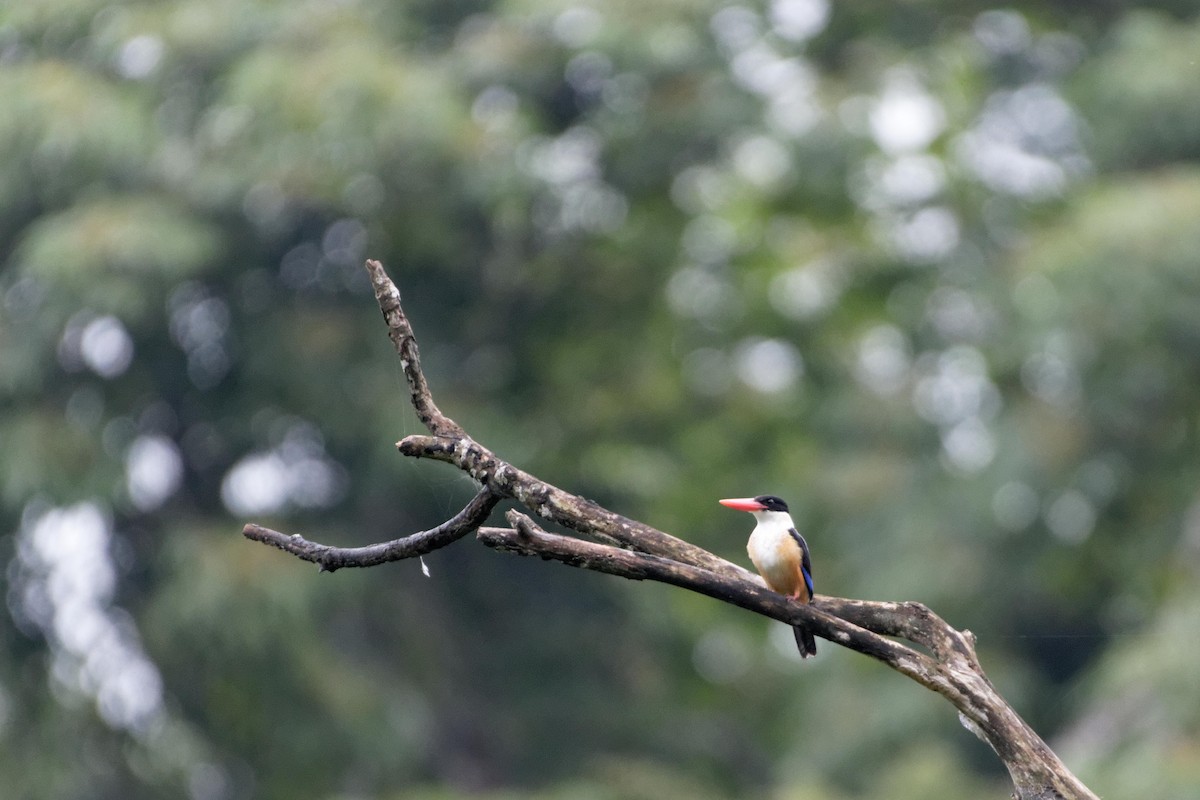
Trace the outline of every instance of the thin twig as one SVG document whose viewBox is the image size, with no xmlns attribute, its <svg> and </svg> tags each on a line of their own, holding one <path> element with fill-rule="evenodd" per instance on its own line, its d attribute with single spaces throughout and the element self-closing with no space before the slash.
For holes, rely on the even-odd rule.
<svg viewBox="0 0 1200 800">
<path fill-rule="evenodd" d="M 433 528 L 387 542 L 359 547 L 335 547 L 310 541 L 297 534 L 289 535 L 251 523 L 244 527 L 243 534 L 246 538 L 271 545 L 305 560 L 318 564 L 323 572 L 331 572 L 344 567 L 369 567 L 388 562 L 417 557 L 445 546 L 477 529 L 486 519 L 500 499 L 485 487 L 455 516 Z"/>
<path fill-rule="evenodd" d="M 460 438 L 467 438 L 466 432 L 454 421 L 442 413 L 433 400 L 420 364 L 419 350 L 410 324 L 402 309 L 399 291 L 378 260 L 367 260 L 365 266 L 370 276 L 376 299 L 382 313 L 410 389 L 412 404 L 420 420 L 433 435 Z"/>
</svg>

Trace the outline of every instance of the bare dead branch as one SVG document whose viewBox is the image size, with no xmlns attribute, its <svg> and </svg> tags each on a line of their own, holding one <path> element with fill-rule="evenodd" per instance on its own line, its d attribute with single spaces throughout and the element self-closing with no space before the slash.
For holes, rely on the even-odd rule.
<svg viewBox="0 0 1200 800">
<path fill-rule="evenodd" d="M 312 542 L 297 534 L 289 535 L 254 524 L 244 526 L 243 535 L 247 538 L 267 544 L 306 560 L 318 564 L 322 572 L 331 572 L 344 567 L 368 567 L 394 561 L 416 557 L 441 548 L 477 529 L 486 519 L 500 499 L 485 486 L 456 516 L 431 529 L 387 542 L 360 547 L 342 548 Z"/>
<path fill-rule="evenodd" d="M 365 265 L 370 277 L 376 299 L 385 320 L 389 334 L 400 360 L 411 394 L 411 401 L 421 422 L 435 435 L 466 438 L 466 433 L 458 424 L 444 415 L 434 403 L 421 367 L 418 347 L 411 327 L 402 309 L 399 290 L 387 275 L 379 261 L 369 259 Z"/>
<path fill-rule="evenodd" d="M 506 515 L 512 528 L 480 527 L 476 538 L 491 548 L 558 561 L 567 565 L 636 580 L 652 580 L 674 585 L 750 610 L 791 625 L 804 624 L 818 636 L 874 658 L 949 700 L 958 710 L 962 724 L 990 745 L 1006 764 L 1021 800 L 1068 798 L 1091 800 L 1095 797 L 1008 704 L 983 673 L 975 657 L 969 632 L 958 632 L 920 603 L 876 602 L 817 596 L 811 605 L 794 603 L 763 586 L 757 576 L 730 576 L 664 558 L 545 532 L 525 514 L 512 510 Z M 888 638 L 875 630 L 906 638 L 928 647 L 936 654 L 931 657 Z"/>
<path fill-rule="evenodd" d="M 652 580 L 684 588 L 764 615 L 791 625 L 803 624 L 820 636 L 876 658 L 916 679 L 934 666 L 931 658 L 906 646 L 823 611 L 820 595 L 813 605 L 795 603 L 765 587 L 759 577 L 746 572 L 744 576 L 729 575 L 655 555 L 628 550 L 546 532 L 527 516 L 511 509 L 506 516 L 512 528 L 480 527 L 476 537 L 486 545 L 495 549 L 553 560 L 572 566 L 635 580 Z"/>
<path fill-rule="evenodd" d="M 466 436 L 457 439 L 435 436 L 411 435 L 397 444 L 399 451 L 406 456 L 434 459 L 452 464 L 500 496 L 514 499 L 542 518 L 604 541 L 658 555 L 718 572 L 746 576 L 752 573 L 690 543 L 640 522 L 609 511 L 591 500 L 566 492 L 527 473 L 501 459 L 485 447 Z"/>
<path fill-rule="evenodd" d="M 955 706 L 964 725 L 992 747 L 1009 771 L 1018 800 L 1097 800 L 993 687 L 979 663 L 970 631 L 958 631 L 920 603 L 855 600 L 818 595 L 811 605 L 797 604 L 767 589 L 758 576 L 699 547 L 549 484 L 499 458 L 438 409 L 421 368 L 416 341 L 400 303 L 400 294 L 377 260 L 366 262 L 378 302 L 403 368 L 414 408 L 430 435 L 410 435 L 396 445 L 403 455 L 446 462 L 465 472 L 481 486 L 479 494 L 458 515 L 433 529 L 390 542 L 359 548 L 328 547 L 252 524 L 245 526 L 244 535 L 319 564 L 325 572 L 345 566 L 368 566 L 430 552 L 476 529 L 480 542 L 496 550 L 534 556 L 629 579 L 657 581 L 684 588 L 793 625 L 807 626 L 814 634 L 875 659 L 946 698 Z M 512 509 L 507 515 L 510 528 L 481 527 L 500 499 L 513 499 L 536 515 L 591 539 L 548 533 L 526 515 Z M 907 640 L 914 648 L 888 637 Z"/>
</svg>

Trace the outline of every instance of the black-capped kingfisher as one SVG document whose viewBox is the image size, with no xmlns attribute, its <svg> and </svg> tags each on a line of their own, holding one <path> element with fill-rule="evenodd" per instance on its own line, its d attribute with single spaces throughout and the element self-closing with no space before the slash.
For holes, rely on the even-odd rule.
<svg viewBox="0 0 1200 800">
<path fill-rule="evenodd" d="M 809 548 L 804 538 L 798 531 L 783 500 L 770 494 L 750 498 L 720 499 L 722 505 L 754 514 L 757 523 L 747 543 L 749 557 L 769 588 L 802 603 L 811 603 L 813 596 L 812 569 Z M 801 657 L 805 658 L 816 655 L 816 644 L 812 633 L 802 626 L 793 626 L 794 633 Z"/>
</svg>

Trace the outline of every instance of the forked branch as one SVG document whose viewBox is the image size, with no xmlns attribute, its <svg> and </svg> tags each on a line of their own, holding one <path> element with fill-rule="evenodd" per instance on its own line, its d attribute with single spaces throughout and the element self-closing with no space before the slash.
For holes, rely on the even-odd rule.
<svg viewBox="0 0 1200 800">
<path fill-rule="evenodd" d="M 481 489 L 462 511 L 437 527 L 389 542 L 358 548 L 330 547 L 253 524 L 245 525 L 244 535 L 320 565 L 322 571 L 367 566 L 418 556 L 444 546 L 475 530 L 481 543 L 496 550 L 538 557 L 634 580 L 653 580 L 685 588 L 789 624 L 807 626 L 814 634 L 875 659 L 948 699 L 956 708 L 964 725 L 991 746 L 1007 767 L 1018 800 L 1096 800 L 1092 794 L 997 692 L 979 665 L 971 632 L 955 630 L 922 604 L 855 600 L 818 595 L 811 605 L 797 604 L 766 588 L 758 576 L 695 545 L 549 484 L 501 459 L 441 412 L 434 402 L 422 370 L 416 340 L 401 305 L 399 292 L 378 261 L 368 261 L 366 266 L 391 339 L 400 358 L 414 408 L 430 435 L 410 435 L 396 445 L 403 455 L 448 462 L 472 477 Z M 509 527 L 484 527 L 489 514 L 502 499 L 512 499 L 536 516 L 574 532 L 572 536 L 547 532 L 529 516 L 513 509 L 506 516 Z"/>
</svg>

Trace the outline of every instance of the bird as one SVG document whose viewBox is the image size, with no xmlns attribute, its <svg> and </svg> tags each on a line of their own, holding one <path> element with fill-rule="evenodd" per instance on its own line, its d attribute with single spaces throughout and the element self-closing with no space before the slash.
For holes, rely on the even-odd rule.
<svg viewBox="0 0 1200 800">
<path fill-rule="evenodd" d="M 761 495 L 751 498 L 719 499 L 721 505 L 753 514 L 757 523 L 747 543 L 749 557 L 769 588 L 805 604 L 811 603 L 813 598 L 812 566 L 808 544 L 798 531 L 783 500 L 773 495 Z M 793 630 L 801 658 L 807 658 L 816 654 L 816 645 L 813 633 L 803 626 L 794 626 Z"/>
</svg>

